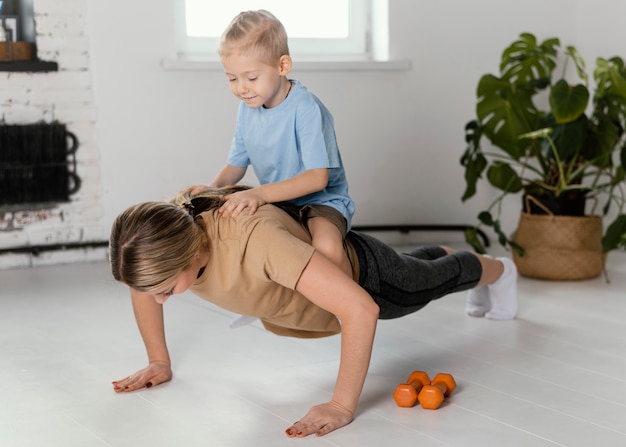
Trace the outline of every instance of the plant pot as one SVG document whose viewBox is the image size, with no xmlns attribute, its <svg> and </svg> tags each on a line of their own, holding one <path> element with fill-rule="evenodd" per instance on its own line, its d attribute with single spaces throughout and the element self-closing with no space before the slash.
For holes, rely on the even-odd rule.
<svg viewBox="0 0 626 447">
<path fill-rule="evenodd" d="M 513 259 L 520 274 L 527 277 L 554 280 L 577 280 L 597 277 L 604 269 L 605 256 L 602 251 L 602 237 L 603 231 L 602 218 L 598 216 L 560 216 L 552 214 L 536 215 L 522 212 L 516 233 L 512 239 L 525 250 L 522 257 L 513 250 Z"/>
<path fill-rule="evenodd" d="M 522 199 L 523 212 L 542 215 L 550 214 L 572 216 L 585 216 L 586 195 L 586 191 L 568 191 L 557 197 L 545 194 L 525 194 Z"/>
</svg>

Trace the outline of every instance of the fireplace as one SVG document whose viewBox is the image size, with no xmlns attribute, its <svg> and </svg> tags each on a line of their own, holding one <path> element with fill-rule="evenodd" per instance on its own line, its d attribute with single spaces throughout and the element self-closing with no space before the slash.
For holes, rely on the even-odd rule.
<svg viewBox="0 0 626 447">
<path fill-rule="evenodd" d="M 42 123 L 22 125 L 0 125 L 0 205 L 38 204 L 68 202 L 73 194 L 80 188 L 81 182 L 76 172 L 76 163 L 75 154 L 78 147 L 78 141 L 75 135 L 67 130 L 65 125 L 57 122 L 49 124 Z"/>
</svg>

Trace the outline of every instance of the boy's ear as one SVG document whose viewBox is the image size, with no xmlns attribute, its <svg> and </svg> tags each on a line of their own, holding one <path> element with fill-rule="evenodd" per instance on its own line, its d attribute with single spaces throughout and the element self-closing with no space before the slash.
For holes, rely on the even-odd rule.
<svg viewBox="0 0 626 447">
<path fill-rule="evenodd" d="M 290 56 L 288 55 L 283 55 L 280 57 L 279 64 L 279 73 L 282 77 L 283 76 L 287 75 L 291 70 L 292 66 L 292 60 Z"/>
</svg>

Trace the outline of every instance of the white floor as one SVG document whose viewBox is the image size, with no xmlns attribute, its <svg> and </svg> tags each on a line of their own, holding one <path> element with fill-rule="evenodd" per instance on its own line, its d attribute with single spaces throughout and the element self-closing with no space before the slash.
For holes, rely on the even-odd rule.
<svg viewBox="0 0 626 447">
<path fill-rule="evenodd" d="M 0 271 L 0 443 L 1 447 L 208 446 L 214 447 L 315 445 L 349 447 L 537 446 L 626 447 L 626 253 L 611 253 L 608 265 L 610 284 L 602 277 L 582 282 L 548 282 L 521 278 L 519 285 L 521 306 L 518 320 L 497 322 L 467 317 L 463 312 L 464 294 L 451 295 L 406 318 L 380 322 L 370 371 L 354 423 L 323 438 L 287 439 L 282 431 L 312 405 L 329 399 L 338 365 L 339 337 L 313 341 L 279 338 L 263 331 L 257 324 L 230 330 L 232 316 L 190 295 L 176 296 L 166 304 L 167 328 L 176 377 L 168 384 L 126 395 L 114 394 L 111 383 L 145 366 L 145 354 L 133 317 L 126 289 L 111 278 L 106 262 L 101 263 Z M 416 369 L 427 371 L 431 376 L 442 370 L 454 374 L 459 387 L 438 411 L 397 407 L 391 396 L 395 386 Z"/>
</svg>

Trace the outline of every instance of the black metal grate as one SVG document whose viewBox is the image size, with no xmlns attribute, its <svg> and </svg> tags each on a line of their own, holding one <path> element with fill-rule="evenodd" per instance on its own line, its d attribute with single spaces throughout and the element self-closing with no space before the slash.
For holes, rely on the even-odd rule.
<svg viewBox="0 0 626 447">
<path fill-rule="evenodd" d="M 80 188 L 80 179 L 76 173 L 75 153 L 78 148 L 77 137 L 67 130 L 64 124 L 57 123 L 43 124 L 23 125 L 0 125 L 0 205 L 53 202 L 68 202 L 70 196 Z"/>
</svg>

